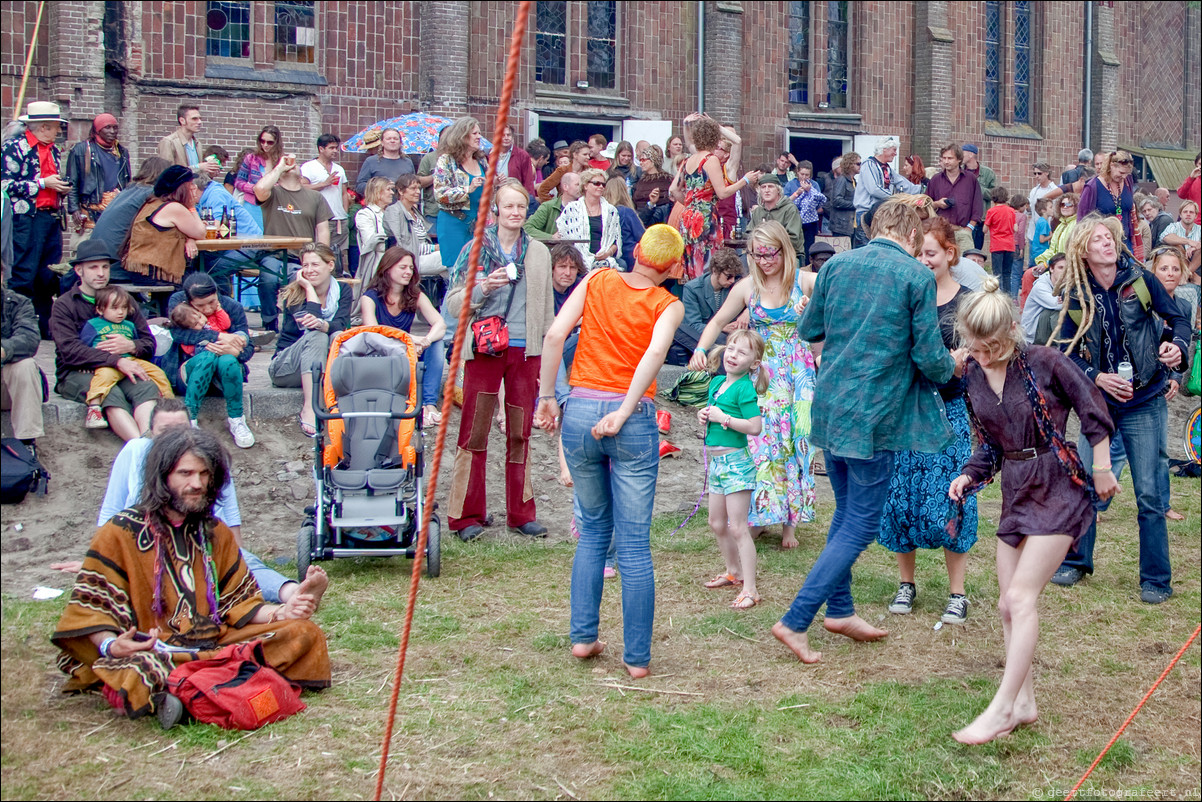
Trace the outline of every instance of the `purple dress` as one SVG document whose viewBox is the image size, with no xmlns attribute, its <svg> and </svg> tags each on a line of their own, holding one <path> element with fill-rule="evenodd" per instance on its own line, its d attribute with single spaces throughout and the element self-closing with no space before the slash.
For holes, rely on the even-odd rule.
<svg viewBox="0 0 1202 802">
<path fill-rule="evenodd" d="M 1086 490 L 1074 483 L 1053 452 L 1047 451 L 1030 460 L 1001 460 L 1002 513 L 997 530 L 998 537 L 1055 534 L 1069 534 L 1076 541 L 1090 528 L 1095 514 Z M 1070 409 L 1077 412 L 1083 433 L 1092 446 L 1115 430 L 1101 392 L 1070 359 L 1054 348 L 1030 345 L 1026 351 L 1027 359 L 1056 429 L 1063 434 Z M 995 395 L 982 368 L 973 361 L 967 371 L 967 392 L 974 412 L 982 427 L 1003 452 L 1012 452 L 1044 446 L 1017 362 L 1012 359 L 1008 366 L 1001 400 Z M 995 471 L 983 448 L 976 449 L 963 471 L 977 483 L 993 475 Z"/>
</svg>

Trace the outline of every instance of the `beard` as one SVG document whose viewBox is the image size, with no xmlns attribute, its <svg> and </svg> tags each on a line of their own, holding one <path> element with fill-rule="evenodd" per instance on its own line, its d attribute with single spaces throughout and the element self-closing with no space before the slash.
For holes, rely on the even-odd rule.
<svg viewBox="0 0 1202 802">
<path fill-rule="evenodd" d="M 192 495 L 184 495 L 171 491 L 171 508 L 186 517 L 207 517 L 210 513 L 216 498 L 210 493 L 203 493 Z"/>
</svg>

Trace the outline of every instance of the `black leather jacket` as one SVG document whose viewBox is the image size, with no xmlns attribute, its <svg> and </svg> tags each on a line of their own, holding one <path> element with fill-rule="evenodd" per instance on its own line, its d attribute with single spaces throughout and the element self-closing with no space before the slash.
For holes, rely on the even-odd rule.
<svg viewBox="0 0 1202 802">
<path fill-rule="evenodd" d="M 67 211 L 72 214 L 80 210 L 82 204 L 92 205 L 98 204 L 105 191 L 113 189 L 122 189 L 131 182 L 131 166 L 129 152 L 124 146 L 117 145 L 119 156 L 118 187 L 102 187 L 103 171 L 99 162 L 98 147 L 89 139 L 75 145 L 69 153 L 65 167 L 64 178 L 71 183 L 71 189 L 67 196 Z M 91 213 L 94 220 L 100 213 Z"/>
</svg>

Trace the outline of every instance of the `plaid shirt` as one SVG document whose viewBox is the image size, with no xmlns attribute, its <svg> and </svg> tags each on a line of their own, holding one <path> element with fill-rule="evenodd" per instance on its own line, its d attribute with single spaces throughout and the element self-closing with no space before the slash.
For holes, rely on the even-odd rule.
<svg viewBox="0 0 1202 802">
<path fill-rule="evenodd" d="M 805 341 L 824 342 L 812 413 L 811 443 L 843 458 L 866 459 L 881 451 L 940 451 L 951 441 L 952 433 L 936 385 L 948 381 L 954 373 L 954 361 L 943 342 L 938 323 L 934 275 L 894 242 L 878 237 L 864 247 L 833 256 L 818 274 L 815 289 L 797 329 Z"/>
<path fill-rule="evenodd" d="M 13 137 L 4 143 L 0 156 L 2 166 L 0 183 L 11 200 L 14 214 L 32 214 L 35 210 L 35 199 L 40 189 L 38 182 L 40 175 L 40 165 L 37 147 L 30 145 L 25 133 Z M 61 153 L 57 145 L 51 145 L 51 151 L 56 170 L 61 164 Z"/>
</svg>

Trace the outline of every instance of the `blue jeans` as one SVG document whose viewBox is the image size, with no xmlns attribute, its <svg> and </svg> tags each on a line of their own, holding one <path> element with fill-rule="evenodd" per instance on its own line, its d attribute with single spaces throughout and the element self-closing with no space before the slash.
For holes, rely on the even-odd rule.
<svg viewBox="0 0 1202 802">
<path fill-rule="evenodd" d="M 281 276 L 287 276 L 291 268 L 291 263 L 286 265 L 274 255 L 268 255 L 260 259 L 261 270 L 258 279 L 258 289 L 261 311 L 262 324 L 265 329 L 278 330 L 278 316 L 277 297 L 281 284 Z"/>
<path fill-rule="evenodd" d="M 444 342 L 440 340 L 431 344 L 422 354 L 423 371 L 422 382 L 422 404 L 437 406 L 442 384 L 446 362 L 444 351 Z"/>
<path fill-rule="evenodd" d="M 792 631 L 806 632 L 822 604 L 827 604 L 826 614 L 827 618 L 845 618 L 856 614 L 851 591 L 851 568 L 862 552 L 877 539 L 880 529 L 880 523 L 893 472 L 895 452 L 878 451 L 869 459 L 840 458 L 827 451 L 825 459 L 828 474 L 836 500 L 836 510 L 831 522 L 826 545 L 810 571 L 790 608 L 780 621 Z"/>
<path fill-rule="evenodd" d="M 1013 251 L 993 251 L 990 256 L 994 274 L 998 278 L 1001 289 L 1015 299 L 1020 296 L 1023 271 L 1021 264 L 1016 259 Z"/>
<path fill-rule="evenodd" d="M 293 581 L 268 566 L 254 554 L 245 549 L 240 549 L 242 556 L 259 587 L 264 600 L 269 603 L 281 603 L 280 592 L 285 584 Z"/>
<path fill-rule="evenodd" d="M 1171 568 L 1166 524 L 1168 471 L 1167 446 L 1167 406 L 1163 396 L 1157 396 L 1131 409 L 1120 410 L 1110 405 L 1109 410 L 1116 427 L 1116 435 L 1111 448 L 1112 465 L 1116 478 L 1120 477 L 1125 462 L 1129 462 L 1137 505 L 1140 547 L 1140 586 L 1171 592 Z M 1096 520 L 1075 547 L 1068 552 L 1062 567 L 1074 568 L 1086 573 L 1093 573 L 1093 555 L 1097 527 Z M 1086 441 L 1081 451 L 1086 469 L 1091 470 L 1090 450 Z M 1110 504 L 1106 502 L 1099 505 L 1099 510 L 1105 510 Z"/>
<path fill-rule="evenodd" d="M 859 211 L 855 211 L 855 227 L 852 234 L 852 248 L 858 248 L 868 244 L 870 239 L 869 232 L 864 226 L 863 221 L 863 216 L 867 213 Z"/>
<path fill-rule="evenodd" d="M 620 407 L 621 401 L 570 398 L 564 410 L 562 438 L 566 457 L 573 479 L 579 538 L 572 569 L 570 638 L 573 644 L 597 641 L 606 554 L 613 542 L 622 572 L 621 586 L 624 633 L 624 663 L 637 668 L 649 665 L 655 598 L 655 587 L 649 540 L 659 459 L 654 405 L 644 400 L 616 436 L 595 440 L 590 431 L 595 423 Z"/>
</svg>

